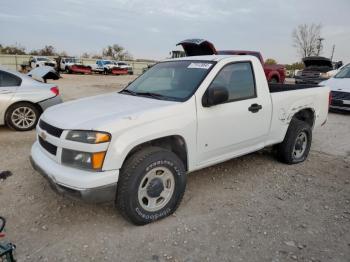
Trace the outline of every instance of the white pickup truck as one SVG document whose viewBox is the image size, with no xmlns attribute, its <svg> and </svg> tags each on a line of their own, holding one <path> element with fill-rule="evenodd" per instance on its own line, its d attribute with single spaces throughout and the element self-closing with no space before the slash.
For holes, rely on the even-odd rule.
<svg viewBox="0 0 350 262">
<path fill-rule="evenodd" d="M 311 144 L 313 128 L 324 124 L 327 119 L 329 100 L 329 88 L 324 86 L 268 84 L 260 61 L 252 56 L 212 56 L 197 56 L 166 60 L 155 65 L 121 91 L 73 101 L 50 108 L 44 112 L 37 127 L 37 139 L 31 150 L 31 160 L 33 167 L 48 179 L 55 190 L 68 196 L 98 202 L 114 200 L 124 216 L 136 225 L 145 224 L 165 217 L 173 213 L 179 205 L 184 194 L 187 173 L 213 165 L 275 144 L 278 158 L 285 163 L 292 164 L 302 162 L 307 158 Z"/>
</svg>

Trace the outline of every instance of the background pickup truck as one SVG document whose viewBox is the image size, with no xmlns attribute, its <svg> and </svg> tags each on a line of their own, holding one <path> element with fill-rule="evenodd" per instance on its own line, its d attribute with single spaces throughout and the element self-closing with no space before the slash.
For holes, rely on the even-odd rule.
<svg viewBox="0 0 350 262">
<path fill-rule="evenodd" d="M 333 69 L 333 66 L 331 60 L 324 57 L 315 56 L 311 57 L 307 57 L 303 59 L 303 61 L 305 68 L 302 70 L 298 71 L 296 75 L 295 76 L 295 82 L 298 84 L 317 84 L 327 79 L 328 77 L 327 72 L 328 72 Z"/>
<path fill-rule="evenodd" d="M 206 40 L 200 39 L 189 39 L 181 42 L 177 44 L 182 46 L 187 56 L 196 55 L 212 55 L 216 54 L 221 55 L 250 55 L 254 56 L 258 58 L 262 65 L 268 82 L 273 83 L 284 83 L 286 76 L 286 70 L 285 66 L 280 64 L 272 65 L 265 64 L 264 60 L 260 52 L 254 51 L 230 50 L 216 50 L 213 44 Z M 200 52 L 199 49 L 203 49 Z"/>
<path fill-rule="evenodd" d="M 93 72 L 97 72 L 107 74 L 109 73 L 111 69 L 115 67 L 114 61 L 110 60 L 97 60 L 95 64 L 88 65 L 91 67 L 91 68 Z"/>
<path fill-rule="evenodd" d="M 203 168 L 274 145 L 277 157 L 281 161 L 288 164 L 300 163 L 307 158 L 311 145 L 313 128 L 323 125 L 327 119 L 329 100 L 329 88 L 311 85 L 294 85 L 268 84 L 261 62 L 255 56 L 194 56 L 168 60 L 158 63 L 136 79 L 120 92 L 76 100 L 53 107 L 44 112 L 37 127 L 37 140 L 31 148 L 31 160 L 33 167 L 49 180 L 55 190 L 69 196 L 95 202 L 114 200 L 122 214 L 133 223 L 141 225 L 163 218 L 173 213 L 178 208 L 185 191 L 187 173 Z"/>
<path fill-rule="evenodd" d="M 56 61 L 55 61 L 43 56 L 31 56 L 29 60 L 29 66 L 33 69 L 37 67 L 46 66 L 50 66 L 55 68 L 57 65 Z"/>
<path fill-rule="evenodd" d="M 59 57 L 57 58 L 58 70 L 60 71 L 64 71 L 67 73 L 84 73 L 88 74 L 92 73 L 91 67 L 86 65 L 83 65 L 81 61 L 77 58 L 73 57 Z"/>
</svg>

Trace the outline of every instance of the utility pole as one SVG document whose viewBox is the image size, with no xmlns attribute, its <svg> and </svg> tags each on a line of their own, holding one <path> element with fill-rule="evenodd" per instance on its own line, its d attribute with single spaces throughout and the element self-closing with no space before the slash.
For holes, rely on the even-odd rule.
<svg viewBox="0 0 350 262">
<path fill-rule="evenodd" d="M 318 57 L 322 48 L 322 40 L 323 42 L 324 38 L 319 37 L 321 38 L 316 39 L 318 40 L 317 51 L 317 55 Z"/>
<path fill-rule="evenodd" d="M 335 49 L 335 44 L 333 44 L 331 57 L 330 59 L 332 62 L 333 58 Z"/>
</svg>

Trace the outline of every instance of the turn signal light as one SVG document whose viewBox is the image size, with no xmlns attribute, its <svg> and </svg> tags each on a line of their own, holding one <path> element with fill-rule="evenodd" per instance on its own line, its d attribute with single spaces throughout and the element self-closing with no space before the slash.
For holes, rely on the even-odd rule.
<svg viewBox="0 0 350 262">
<path fill-rule="evenodd" d="M 105 156 L 105 152 L 100 152 L 96 153 L 92 153 L 92 168 L 95 169 L 101 169 L 104 161 Z"/>
</svg>

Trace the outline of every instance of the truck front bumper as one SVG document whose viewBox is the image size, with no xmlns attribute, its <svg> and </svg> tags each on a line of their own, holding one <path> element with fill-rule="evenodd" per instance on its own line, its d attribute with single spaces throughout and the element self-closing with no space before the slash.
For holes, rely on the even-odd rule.
<svg viewBox="0 0 350 262">
<path fill-rule="evenodd" d="M 35 142 L 31 151 L 30 161 L 34 169 L 39 172 L 42 176 L 48 180 L 52 189 L 58 193 L 75 199 L 79 199 L 85 201 L 85 202 L 96 203 L 106 202 L 115 200 L 117 187 L 117 183 L 119 174 L 119 170 L 106 171 L 100 172 L 91 172 L 68 167 L 62 165 L 49 158 L 41 149 L 37 142 Z"/>
</svg>

